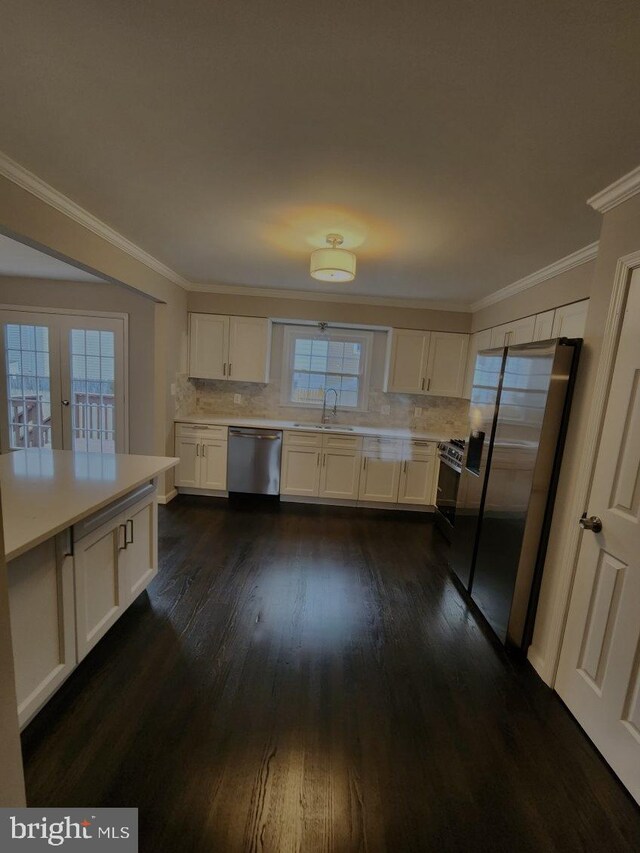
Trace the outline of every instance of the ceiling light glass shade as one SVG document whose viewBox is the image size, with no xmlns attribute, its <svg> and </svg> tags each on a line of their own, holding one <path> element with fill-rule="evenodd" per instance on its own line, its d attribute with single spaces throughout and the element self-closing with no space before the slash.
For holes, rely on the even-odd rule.
<svg viewBox="0 0 640 853">
<path fill-rule="evenodd" d="M 310 265 L 310 273 L 313 278 L 324 281 L 349 282 L 355 278 L 356 268 L 356 255 L 347 250 L 335 247 L 317 249 L 311 254 Z"/>
</svg>

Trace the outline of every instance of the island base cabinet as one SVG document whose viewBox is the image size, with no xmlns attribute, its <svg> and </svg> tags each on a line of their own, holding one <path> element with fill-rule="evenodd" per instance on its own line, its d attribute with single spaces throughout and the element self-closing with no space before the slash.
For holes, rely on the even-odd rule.
<svg viewBox="0 0 640 853">
<path fill-rule="evenodd" d="M 103 636 L 157 573 L 157 507 L 154 492 L 74 543 L 74 553 L 77 657 L 79 662 Z"/>
<path fill-rule="evenodd" d="M 57 537 L 44 542 L 7 565 L 11 627 L 19 721 L 22 728 L 28 722 L 58 688 L 76 665 L 73 566 L 72 558 L 65 554 L 64 537 Z"/>
</svg>

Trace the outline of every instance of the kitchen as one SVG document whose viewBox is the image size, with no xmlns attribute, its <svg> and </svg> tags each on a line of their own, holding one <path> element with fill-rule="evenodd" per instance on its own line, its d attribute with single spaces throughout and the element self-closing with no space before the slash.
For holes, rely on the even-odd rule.
<svg viewBox="0 0 640 853">
<path fill-rule="evenodd" d="M 567 25 L 556 10 L 537 11 L 548 25 L 539 33 L 534 14 L 498 15 L 512 37 L 495 46 L 489 16 L 479 12 L 469 33 L 451 11 L 417 8 L 403 21 L 382 10 L 341 9 L 342 28 L 292 6 L 285 17 L 197 8 L 116 14 L 69 1 L 70 14 L 15 5 L 4 73 L 11 102 L 0 161 L 0 476 L 5 564 L 0 585 L 0 743 L 5 760 L 0 805 L 38 810 L 135 809 L 141 850 L 634 849 L 640 836 L 637 518 L 640 173 L 637 168 L 635 117 L 620 109 L 638 58 L 629 21 L 621 9 Z M 574 79 L 540 66 L 523 50 L 530 39 L 548 52 L 557 26 Z M 435 43 L 468 47 L 458 61 L 423 50 L 427 29 Z M 325 62 L 315 39 L 341 46 L 342 69 Z M 571 114 L 567 122 L 538 87 L 543 75 Z M 536 131 L 526 133 L 520 105 L 525 92 Z M 455 104 L 473 135 L 447 124 Z M 615 102 L 620 118 L 614 143 L 606 116 Z M 618 57 L 613 81 L 601 72 L 614 48 Z M 505 86 L 504 66 L 518 77 L 517 95 Z M 559 159 L 558 139 L 572 152 L 572 168 Z M 490 89 L 476 69 L 494 62 Z M 479 65 L 471 56 L 480 44 L 491 45 Z M 440 79 L 448 106 L 426 81 Z M 577 79 L 590 80 L 586 102 Z M 516 125 L 504 125 L 505 103 Z"/>
</svg>

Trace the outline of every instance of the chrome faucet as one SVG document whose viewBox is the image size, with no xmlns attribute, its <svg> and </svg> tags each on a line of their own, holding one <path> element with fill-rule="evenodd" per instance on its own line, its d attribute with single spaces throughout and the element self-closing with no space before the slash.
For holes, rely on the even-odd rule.
<svg viewBox="0 0 640 853">
<path fill-rule="evenodd" d="M 337 414 L 338 392 L 333 388 L 332 387 L 324 389 L 323 398 L 322 413 L 321 420 L 322 424 L 326 424 L 331 417 L 335 417 Z M 326 410 L 327 406 L 327 395 L 329 392 L 333 392 L 335 396 L 335 401 L 330 413 L 328 415 Z"/>
</svg>

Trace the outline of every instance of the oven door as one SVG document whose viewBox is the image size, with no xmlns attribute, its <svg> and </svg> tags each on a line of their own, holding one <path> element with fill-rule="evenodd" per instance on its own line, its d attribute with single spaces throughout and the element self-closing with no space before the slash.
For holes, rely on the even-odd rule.
<svg viewBox="0 0 640 853">
<path fill-rule="evenodd" d="M 452 466 L 450 461 L 441 458 L 439 469 L 436 506 L 441 515 L 447 520 L 452 527 L 454 526 L 456 504 L 460 475 L 460 471 Z"/>
</svg>

